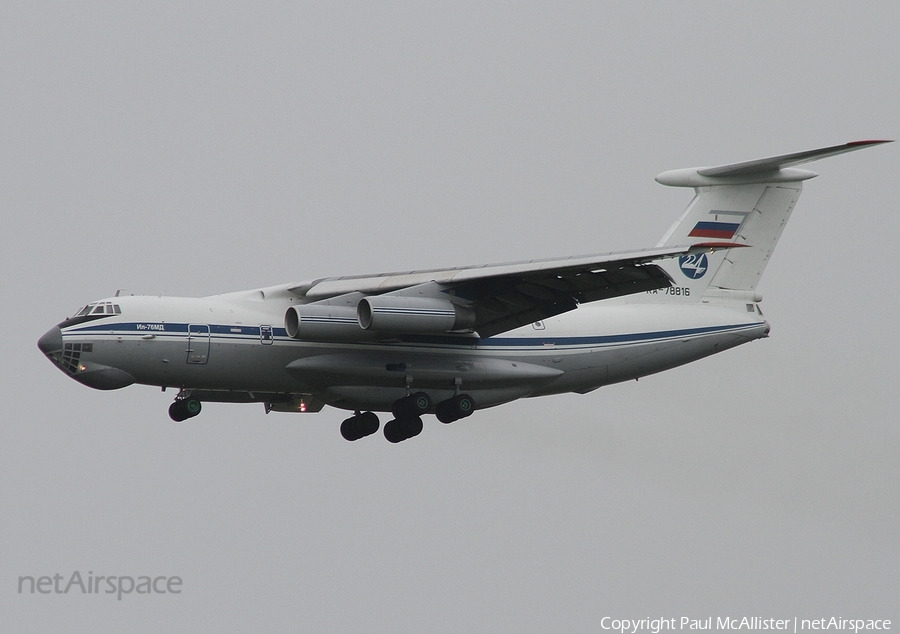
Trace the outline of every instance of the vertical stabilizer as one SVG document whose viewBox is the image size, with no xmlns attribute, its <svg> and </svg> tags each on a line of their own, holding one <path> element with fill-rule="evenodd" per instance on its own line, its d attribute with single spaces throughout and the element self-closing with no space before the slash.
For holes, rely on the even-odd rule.
<svg viewBox="0 0 900 634">
<path fill-rule="evenodd" d="M 735 243 L 743 246 L 692 260 L 684 258 L 666 267 L 675 279 L 687 280 L 694 289 L 703 291 L 754 291 L 762 275 L 802 190 L 802 181 L 815 177 L 816 173 L 792 168 L 796 165 L 886 142 L 882 141 L 863 141 L 724 166 L 675 170 L 661 174 L 655 179 L 664 185 L 695 188 L 696 195 L 684 213 L 659 242 L 659 246 L 689 245 L 713 240 Z"/>
</svg>

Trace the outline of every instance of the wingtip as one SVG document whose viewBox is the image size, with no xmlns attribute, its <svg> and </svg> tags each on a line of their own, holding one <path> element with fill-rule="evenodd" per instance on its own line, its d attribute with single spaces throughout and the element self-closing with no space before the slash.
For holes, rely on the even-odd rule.
<svg viewBox="0 0 900 634">
<path fill-rule="evenodd" d="M 881 144 L 894 142 L 894 140 L 881 139 L 879 140 L 865 140 L 853 141 L 846 144 L 848 146 L 864 146 Z"/>
</svg>

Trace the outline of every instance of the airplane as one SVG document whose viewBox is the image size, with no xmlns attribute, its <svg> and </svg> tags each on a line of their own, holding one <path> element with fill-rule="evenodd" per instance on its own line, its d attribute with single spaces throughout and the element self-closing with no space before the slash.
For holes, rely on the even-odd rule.
<svg viewBox="0 0 900 634">
<path fill-rule="evenodd" d="M 339 426 L 344 439 L 355 441 L 379 431 L 379 411 L 393 416 L 383 427 L 384 438 L 395 444 L 422 433 L 422 415 L 433 414 L 443 423 L 453 423 L 480 410 L 524 398 L 566 393 L 588 393 L 598 388 L 664 371 L 769 335 L 770 327 L 759 307 L 762 298 L 755 289 L 806 181 L 818 175 L 795 166 L 891 141 L 869 140 L 720 166 L 666 171 L 655 178 L 662 185 L 695 189 L 694 199 L 655 247 L 640 250 L 445 269 L 322 278 L 200 298 L 117 295 L 90 303 L 40 337 L 38 347 L 60 370 L 82 384 L 100 390 L 120 389 L 135 383 L 178 390 L 168 414 L 178 423 L 198 415 L 204 402 L 263 403 L 266 412 L 319 412 L 327 405 L 354 413 Z"/>
</svg>

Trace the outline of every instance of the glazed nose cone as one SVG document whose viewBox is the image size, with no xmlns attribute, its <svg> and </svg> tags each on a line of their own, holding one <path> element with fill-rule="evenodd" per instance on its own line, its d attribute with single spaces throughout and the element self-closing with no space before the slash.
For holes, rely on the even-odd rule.
<svg viewBox="0 0 900 634">
<path fill-rule="evenodd" d="M 45 355 L 49 355 L 55 352 L 62 350 L 63 346 L 62 334 L 59 326 L 55 326 L 49 330 L 38 340 L 37 344 L 39 348 Z"/>
</svg>

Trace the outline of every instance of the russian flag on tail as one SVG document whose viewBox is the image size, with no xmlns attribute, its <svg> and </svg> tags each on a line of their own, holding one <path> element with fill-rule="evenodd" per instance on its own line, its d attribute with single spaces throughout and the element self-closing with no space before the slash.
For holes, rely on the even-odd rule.
<svg viewBox="0 0 900 634">
<path fill-rule="evenodd" d="M 714 218 L 710 220 L 702 220 L 698 222 L 688 235 L 689 237 L 723 239 L 728 241 L 735 236 L 748 215 L 746 212 L 741 212 L 717 210 L 712 210 L 708 213 Z"/>
</svg>

